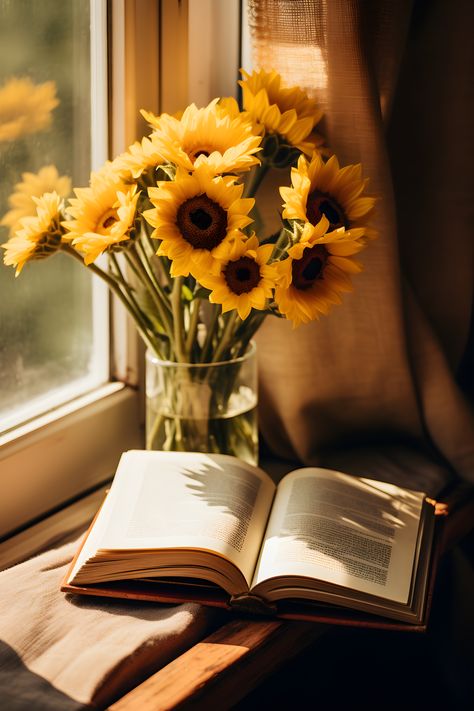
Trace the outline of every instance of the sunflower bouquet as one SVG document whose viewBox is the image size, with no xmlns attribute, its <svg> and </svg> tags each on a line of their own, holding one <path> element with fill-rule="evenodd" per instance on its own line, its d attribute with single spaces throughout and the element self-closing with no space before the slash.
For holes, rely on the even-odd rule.
<svg viewBox="0 0 474 711">
<path fill-rule="evenodd" d="M 315 129 L 323 114 L 316 102 L 298 87 L 285 87 L 278 73 L 261 70 L 242 74 L 242 110 L 233 98 L 216 99 L 203 109 L 190 104 L 181 115 L 142 113 L 151 128 L 151 133 L 91 175 L 88 187 L 76 188 L 68 203 L 57 189 L 32 198 L 33 214 L 23 216 L 14 226 L 7 213 L 2 222 L 11 226 L 11 236 L 4 246 L 4 263 L 16 267 L 17 276 L 25 264 L 61 252 L 77 260 L 106 282 L 128 310 L 152 356 L 169 363 L 199 366 L 199 382 L 208 386 L 207 420 L 220 419 L 214 412 L 226 407 L 240 366 L 224 381 L 213 375 L 209 364 L 238 361 L 247 353 L 253 336 L 267 315 L 288 319 L 295 326 L 320 318 L 352 288 L 351 277 L 362 269 L 355 256 L 375 234 L 369 223 L 376 199 L 365 194 L 367 184 L 359 164 L 341 167 Z M 281 170 L 281 230 L 268 236 L 260 233 L 256 196 L 267 170 Z M 167 423 L 157 445 L 169 448 L 190 448 L 180 422 Z M 205 448 L 232 452 L 228 437 L 213 433 Z M 148 446 L 156 445 L 156 436 L 167 419 L 161 413 L 150 427 Z M 174 396 L 196 403 L 196 393 L 181 380 Z"/>
</svg>

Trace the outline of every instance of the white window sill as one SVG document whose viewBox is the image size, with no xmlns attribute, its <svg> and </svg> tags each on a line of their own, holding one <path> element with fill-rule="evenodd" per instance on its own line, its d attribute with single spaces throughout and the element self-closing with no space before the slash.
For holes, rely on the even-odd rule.
<svg viewBox="0 0 474 711">
<path fill-rule="evenodd" d="M 106 484 L 77 501 L 48 516 L 39 522 L 12 536 L 0 543 L 0 571 L 8 568 L 52 547 L 63 543 L 75 533 L 80 533 L 81 529 L 85 530 L 92 520 L 103 501 L 106 491 Z"/>
<path fill-rule="evenodd" d="M 0 440 L 0 486 L 5 495 L 0 498 L 0 538 L 9 535 L 49 512 L 93 489 L 113 475 L 121 453 L 127 449 L 143 447 L 143 433 L 140 423 L 141 418 L 137 391 L 120 383 L 111 383 L 3 436 Z"/>
</svg>

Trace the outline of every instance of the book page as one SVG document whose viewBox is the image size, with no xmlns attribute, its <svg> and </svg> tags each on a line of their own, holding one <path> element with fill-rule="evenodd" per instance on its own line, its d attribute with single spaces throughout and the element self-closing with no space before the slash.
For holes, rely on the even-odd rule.
<svg viewBox="0 0 474 711">
<path fill-rule="evenodd" d="M 252 587 L 266 579 L 277 576 L 306 576 L 353 590 L 380 596 L 390 600 L 406 603 L 409 596 L 421 511 L 425 494 L 401 489 L 391 484 L 353 477 L 329 470 L 308 468 L 293 472 L 285 477 L 279 485 Z"/>
<path fill-rule="evenodd" d="M 275 485 L 265 472 L 231 456 L 193 453 L 159 452 L 133 450 L 125 453 L 122 457 L 109 494 L 75 566 L 75 571 L 98 549 L 198 548 L 213 551 L 231 560 L 242 572 L 249 583 L 256 563 L 275 489 Z"/>
</svg>

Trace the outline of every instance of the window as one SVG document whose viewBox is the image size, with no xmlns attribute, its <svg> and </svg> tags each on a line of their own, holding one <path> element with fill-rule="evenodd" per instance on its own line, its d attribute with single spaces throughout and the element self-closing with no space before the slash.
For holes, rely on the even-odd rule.
<svg viewBox="0 0 474 711">
<path fill-rule="evenodd" d="M 11 3 L 1 0 L 0 42 L 2 57 L 0 76 L 0 144 L 3 168 L 0 175 L 0 214 L 4 215 L 3 237 L 18 224 L 21 215 L 35 210 L 31 196 L 55 188 L 66 198 L 72 186 L 86 184 L 92 163 L 100 164 L 106 159 L 107 96 L 105 56 L 103 4 L 99 2 L 89 5 L 89 0 L 78 0 Z M 14 279 L 14 269 L 2 265 L 0 311 L 2 342 L 0 346 L 0 430 L 5 431 L 106 382 L 109 375 L 108 334 L 108 301 L 106 288 L 71 259 L 60 254 L 40 264 L 28 265 L 19 279 Z M 6 202 L 16 183 L 16 188 L 13 205 Z"/>
<path fill-rule="evenodd" d="M 12 269 L 0 266 L 0 430 L 0 486 L 4 494 L 0 499 L 0 539 L 94 488 L 112 475 L 122 450 L 143 446 L 141 394 L 137 391 L 143 354 L 133 327 L 102 285 L 93 285 L 86 270 L 55 255 L 49 262 L 28 265 L 15 283 Z M 239 61 L 239 0 L 209 0 L 49 0 L 0 1 L 0 25 L 5 36 L 0 37 L 1 84 L 11 76 L 27 75 L 35 86 L 55 81 L 58 104 L 50 108 L 51 124 L 23 138 L 37 153 L 18 162 L 9 154 L 9 176 L 0 177 L 1 213 L 8 209 L 8 196 L 24 170 L 37 170 L 43 165 L 55 164 L 59 175 L 69 175 L 74 185 L 86 184 L 90 166 L 101 164 L 108 153 L 114 156 L 147 131 L 137 109 L 174 112 L 194 100 L 201 105 L 216 95 L 228 95 L 234 91 Z M 227 62 L 211 62 L 203 48 L 214 47 L 213 56 L 222 53 Z M 30 386 L 21 394 L 16 372 Z M 188 30 L 199 24 L 199 35 Z M 4 228 L 1 243 L 8 236 Z"/>
<path fill-rule="evenodd" d="M 137 392 L 128 386 L 137 380 L 133 355 L 136 351 L 135 333 L 129 334 L 125 316 L 110 299 L 106 286 L 91 279 L 87 270 L 60 254 L 44 262 L 29 264 L 16 281 L 12 267 L 0 266 L 0 485 L 4 494 L 0 502 L 0 538 L 109 478 L 113 472 L 122 449 L 142 446 Z M 40 173 L 40 180 L 55 181 L 65 193 L 68 185 L 87 185 L 90 168 L 100 166 L 108 156 L 108 140 L 117 153 L 135 138 L 135 126 L 127 123 L 126 103 L 133 94 L 134 76 L 127 58 L 136 51 L 135 32 L 146 21 L 139 13 L 147 13 L 150 43 L 157 46 L 157 0 L 140 2 L 95 0 L 55 0 L 15 2 L 0 0 L 0 143 L 2 170 L 0 177 L 0 215 L 9 211 L 8 197 L 25 172 Z M 114 124 L 108 121 L 107 104 L 112 85 L 111 105 Z M 9 224 L 2 226 L 1 243 L 7 240 Z M 141 98 L 154 111 L 158 107 Z M 108 69 L 107 58 L 114 57 Z M 153 84 L 153 71 L 147 75 Z"/>
</svg>

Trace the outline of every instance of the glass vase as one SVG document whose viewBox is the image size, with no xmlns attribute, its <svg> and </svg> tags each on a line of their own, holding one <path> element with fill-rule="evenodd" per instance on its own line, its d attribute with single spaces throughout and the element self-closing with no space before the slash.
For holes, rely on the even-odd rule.
<svg viewBox="0 0 474 711">
<path fill-rule="evenodd" d="M 194 364 L 163 361 L 148 350 L 146 356 L 146 448 L 155 450 L 208 452 L 233 455 L 252 464 L 258 463 L 257 383 L 256 345 L 252 342 L 243 356 L 228 361 Z"/>
</svg>

